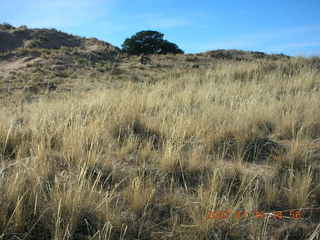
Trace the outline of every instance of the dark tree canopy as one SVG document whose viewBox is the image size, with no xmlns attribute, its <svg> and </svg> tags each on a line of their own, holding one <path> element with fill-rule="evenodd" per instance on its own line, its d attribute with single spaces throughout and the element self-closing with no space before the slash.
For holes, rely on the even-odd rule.
<svg viewBox="0 0 320 240">
<path fill-rule="evenodd" d="M 184 53 L 177 45 L 173 43 L 163 39 L 164 35 L 164 34 L 161 33 L 156 31 L 140 31 L 134 35 L 130 38 L 128 38 L 123 42 L 122 46 L 122 50 L 127 53 L 132 54 L 153 54 L 180 53 Z"/>
</svg>

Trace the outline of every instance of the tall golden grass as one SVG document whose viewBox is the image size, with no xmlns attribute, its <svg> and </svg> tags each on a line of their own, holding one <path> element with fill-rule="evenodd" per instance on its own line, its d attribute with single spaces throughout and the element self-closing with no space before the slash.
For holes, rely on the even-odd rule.
<svg viewBox="0 0 320 240">
<path fill-rule="evenodd" d="M 319 219 L 320 189 L 319 182 L 320 138 L 320 72 L 309 59 L 295 58 L 289 60 L 275 61 L 258 60 L 250 62 L 223 61 L 215 63 L 211 68 L 186 71 L 175 70 L 168 77 L 152 83 L 127 81 L 122 87 L 99 90 L 83 95 L 54 98 L 42 98 L 37 102 L 26 103 L 20 111 L 9 105 L 0 108 L 0 239 L 196 239 L 319 239 Z M 300 209 L 304 217 L 296 221 L 287 215 L 284 219 L 276 219 L 267 214 L 261 219 L 249 214 L 240 218 L 232 217 L 238 211 L 271 213 L 291 209 Z M 209 211 L 230 210 L 232 216 L 224 219 L 207 219 Z"/>
</svg>

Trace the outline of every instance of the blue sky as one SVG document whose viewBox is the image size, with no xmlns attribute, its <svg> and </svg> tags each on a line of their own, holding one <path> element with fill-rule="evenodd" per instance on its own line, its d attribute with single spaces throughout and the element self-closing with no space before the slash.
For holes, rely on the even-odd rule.
<svg viewBox="0 0 320 240">
<path fill-rule="evenodd" d="M 268 0 L 264 1 L 226 0 L 222 1 L 206 0 L 163 0 L 159 1 L 135 0 L 1 0 L 0 15 L 0 22 L 7 22 L 16 26 L 24 25 L 35 28 L 42 27 L 55 28 L 70 33 L 87 37 L 96 37 L 119 47 L 126 38 L 141 30 L 156 30 L 165 34 L 165 39 L 175 43 L 188 54 L 217 49 L 237 49 L 261 51 L 272 53 L 284 53 L 290 55 L 301 55 L 305 56 L 320 55 L 320 0 Z"/>
</svg>

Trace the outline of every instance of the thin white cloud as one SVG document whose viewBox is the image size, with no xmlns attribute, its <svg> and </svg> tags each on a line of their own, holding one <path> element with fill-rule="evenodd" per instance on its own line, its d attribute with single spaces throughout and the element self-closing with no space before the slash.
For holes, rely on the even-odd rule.
<svg viewBox="0 0 320 240">
<path fill-rule="evenodd" d="M 15 24 L 22 24 L 34 27 L 55 27 L 57 28 L 79 26 L 81 25 L 99 18 L 104 15 L 112 6 L 114 0 L 53 0 L 49 1 L 39 0 L 30 0 L 19 3 L 17 0 L 11 9 L 7 4 L 6 11 L 12 11 L 11 15 L 9 12 L 10 19 L 7 20 Z"/>
</svg>

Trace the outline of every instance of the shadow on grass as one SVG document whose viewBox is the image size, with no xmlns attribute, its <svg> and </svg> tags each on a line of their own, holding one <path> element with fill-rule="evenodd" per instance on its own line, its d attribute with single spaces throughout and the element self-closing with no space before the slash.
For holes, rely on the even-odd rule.
<svg viewBox="0 0 320 240">
<path fill-rule="evenodd" d="M 149 142 L 151 143 L 153 151 L 154 150 L 159 150 L 163 147 L 164 139 L 159 132 L 149 128 L 142 123 L 139 119 L 134 119 L 133 121 L 120 124 L 114 129 L 113 133 L 113 137 L 117 139 L 121 146 L 130 136 L 137 138 L 136 139 L 138 140 L 139 146 L 144 143 Z"/>
</svg>

